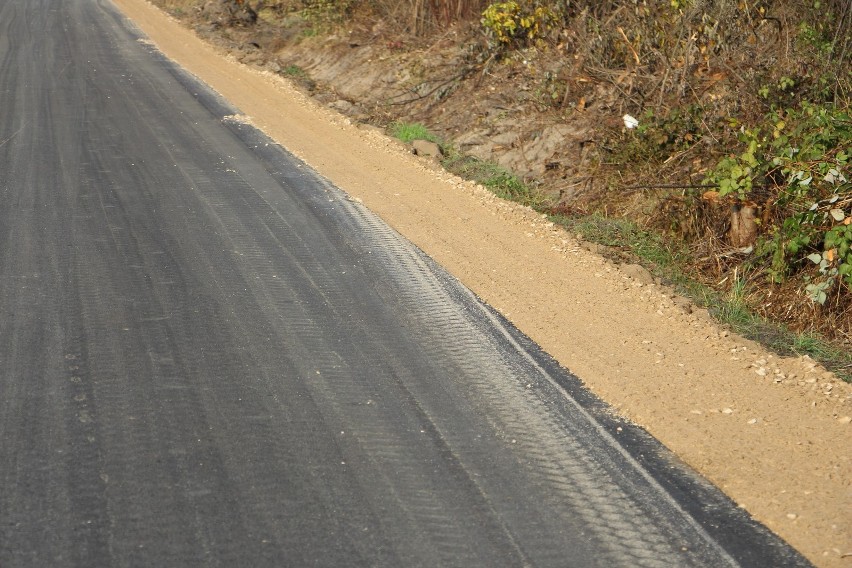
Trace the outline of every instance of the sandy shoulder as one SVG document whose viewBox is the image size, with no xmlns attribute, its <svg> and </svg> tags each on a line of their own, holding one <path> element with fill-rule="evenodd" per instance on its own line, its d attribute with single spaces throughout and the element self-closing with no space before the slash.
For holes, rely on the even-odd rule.
<svg viewBox="0 0 852 568">
<path fill-rule="evenodd" d="M 665 288 L 632 280 L 607 261 L 584 250 L 571 237 L 532 212 L 497 199 L 481 188 L 434 169 L 376 132 L 359 128 L 299 93 L 282 80 L 227 59 L 144 0 L 114 1 L 166 54 L 226 97 L 269 135 L 371 209 L 508 318 L 621 413 L 641 425 L 760 520 L 821 567 L 852 567 L 852 468 L 849 417 L 852 413 L 852 388 L 806 359 L 779 359 L 750 342 L 721 330 L 699 311 L 685 314 Z"/>
</svg>

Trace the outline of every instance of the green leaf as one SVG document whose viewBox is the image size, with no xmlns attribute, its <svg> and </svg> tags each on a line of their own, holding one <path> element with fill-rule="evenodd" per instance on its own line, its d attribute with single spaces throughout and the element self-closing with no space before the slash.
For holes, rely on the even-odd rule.
<svg viewBox="0 0 852 568">
<path fill-rule="evenodd" d="M 810 284 L 806 286 L 806 290 L 810 299 L 813 301 L 822 305 L 826 302 L 827 296 L 824 290 L 826 287 L 826 282 L 815 284 Z"/>
<path fill-rule="evenodd" d="M 815 264 L 819 264 L 822 260 L 822 255 L 818 253 L 813 253 L 807 256 L 807 258 L 813 262 Z"/>
</svg>

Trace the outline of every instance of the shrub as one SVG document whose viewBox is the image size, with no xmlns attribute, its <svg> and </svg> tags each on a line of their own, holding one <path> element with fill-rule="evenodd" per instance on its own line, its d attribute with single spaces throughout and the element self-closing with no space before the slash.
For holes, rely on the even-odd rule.
<svg viewBox="0 0 852 568">
<path fill-rule="evenodd" d="M 523 44 L 537 39 L 547 34 L 553 27 L 557 20 L 556 14 L 549 7 L 530 2 L 523 2 L 509 1 L 492 3 L 482 13 L 482 24 L 488 35 L 496 41 L 498 45 Z"/>
<path fill-rule="evenodd" d="M 303 7 L 301 11 L 302 17 L 316 27 L 320 28 L 324 28 L 337 25 L 343 22 L 350 13 L 357 1 L 358 0 L 303 0 Z"/>
<path fill-rule="evenodd" d="M 777 223 L 767 228 L 765 242 L 760 252 L 771 259 L 769 273 L 773 281 L 780 282 L 791 273 L 804 271 L 803 278 L 809 282 L 805 288 L 810 298 L 821 305 L 826 301 L 828 293 L 839 284 L 852 291 L 852 228 L 852 158 L 849 143 L 852 138 L 852 119 L 847 111 L 831 105 L 815 105 L 804 102 L 798 108 L 770 111 L 760 125 L 741 131 L 742 152 L 724 157 L 704 182 L 718 184 L 720 196 L 731 196 L 739 200 L 756 200 L 759 193 L 765 193 L 766 206 L 775 212 Z M 816 276 L 807 274 L 807 258 L 818 267 Z"/>
</svg>

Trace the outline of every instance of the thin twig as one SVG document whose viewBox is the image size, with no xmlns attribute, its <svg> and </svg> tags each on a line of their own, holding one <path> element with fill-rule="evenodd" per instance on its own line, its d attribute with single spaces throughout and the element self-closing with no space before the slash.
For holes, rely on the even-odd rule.
<svg viewBox="0 0 852 568">
<path fill-rule="evenodd" d="M 412 89 L 408 90 L 418 95 L 417 97 L 397 102 L 389 102 L 388 104 L 395 106 L 409 104 L 419 100 L 425 99 L 443 87 L 460 79 L 464 79 L 469 74 L 469 70 L 467 70 L 447 80 L 440 83 L 435 87 L 429 91 L 421 95 Z M 403 96 L 405 93 L 397 96 Z"/>
<path fill-rule="evenodd" d="M 488 58 L 483 65 L 482 71 L 477 80 L 474 86 L 475 88 L 479 88 L 491 64 L 495 59 L 498 53 L 494 52 Z"/>
<path fill-rule="evenodd" d="M 623 29 L 619 25 L 616 29 L 621 35 L 625 41 L 628 47 L 632 53 L 634 57 L 637 67 L 641 67 L 640 59 L 638 54 L 630 41 L 627 37 Z"/>
<path fill-rule="evenodd" d="M 623 187 L 620 189 L 625 190 L 656 189 L 691 189 L 695 188 L 704 189 L 718 189 L 718 184 L 649 184 L 647 185 L 638 185 Z"/>
</svg>

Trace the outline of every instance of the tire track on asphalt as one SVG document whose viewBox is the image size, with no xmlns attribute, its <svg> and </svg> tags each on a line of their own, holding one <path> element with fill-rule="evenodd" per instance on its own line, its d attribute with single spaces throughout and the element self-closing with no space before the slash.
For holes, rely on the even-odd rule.
<svg viewBox="0 0 852 568">
<path fill-rule="evenodd" d="M 42 38 L 31 56 L 51 70 L 47 86 L 37 65 L 11 71 L 3 55 L 0 76 L 16 80 L 13 104 L 30 122 L 0 154 L 12 173 L 3 182 L 0 236 L 0 312 L 1 369 L 0 446 L 15 462 L 0 461 L 0 533 L 0 565 L 179 565 L 560 566 L 570 562 L 585 566 L 722 565 L 726 552 L 688 521 L 610 440 L 587 413 L 579 412 L 526 348 L 457 282 L 391 229 L 254 129 L 225 117 L 237 111 L 137 39 L 108 5 L 75 0 L 57 4 L 40 1 L 16 6 L 33 29 L 64 30 Z M 21 126 L 3 115 L 3 135 Z M 10 0 L 0 0 L 0 15 L 10 13 Z"/>
<path fill-rule="evenodd" d="M 410 320 L 411 328 L 436 331 L 429 336 L 421 335 L 427 351 L 451 356 L 446 376 L 466 377 L 465 388 L 476 390 L 458 395 L 481 403 L 481 415 L 489 417 L 491 427 L 499 433 L 519 466 L 526 468 L 539 487 L 542 496 L 557 494 L 564 500 L 559 514 L 565 523 L 581 518 L 581 524 L 591 531 L 602 550 L 596 552 L 606 564 L 653 566 L 665 564 L 681 547 L 668 542 L 657 529 L 642 522 L 649 503 L 641 503 L 642 509 L 614 484 L 601 481 L 613 478 L 581 442 L 553 419 L 554 408 L 546 406 L 525 383 L 529 376 L 529 369 L 523 369 L 520 361 L 501 361 L 501 351 L 493 345 L 482 344 L 480 331 L 472 323 L 472 306 L 460 306 L 459 297 L 453 298 L 445 288 L 454 286 L 451 281 L 439 282 L 434 275 L 435 269 L 381 224 L 361 213 L 349 210 L 348 215 L 359 220 L 366 226 L 353 234 L 367 234 L 365 248 L 376 253 L 373 259 L 377 266 L 395 266 L 384 294 L 386 301 L 395 303 L 395 313 Z M 531 539 L 538 554 L 554 548 L 547 538 L 536 543 L 536 534 L 524 535 Z M 692 536 L 690 545 L 710 554 L 697 534 Z M 540 559 L 546 563 L 555 562 L 564 551 L 554 550 L 552 555 Z M 732 561 L 722 550 L 716 550 L 718 565 Z M 571 427 L 575 432 L 585 427 L 576 424 Z M 430 397 L 417 394 L 419 399 L 428 401 Z"/>
</svg>

